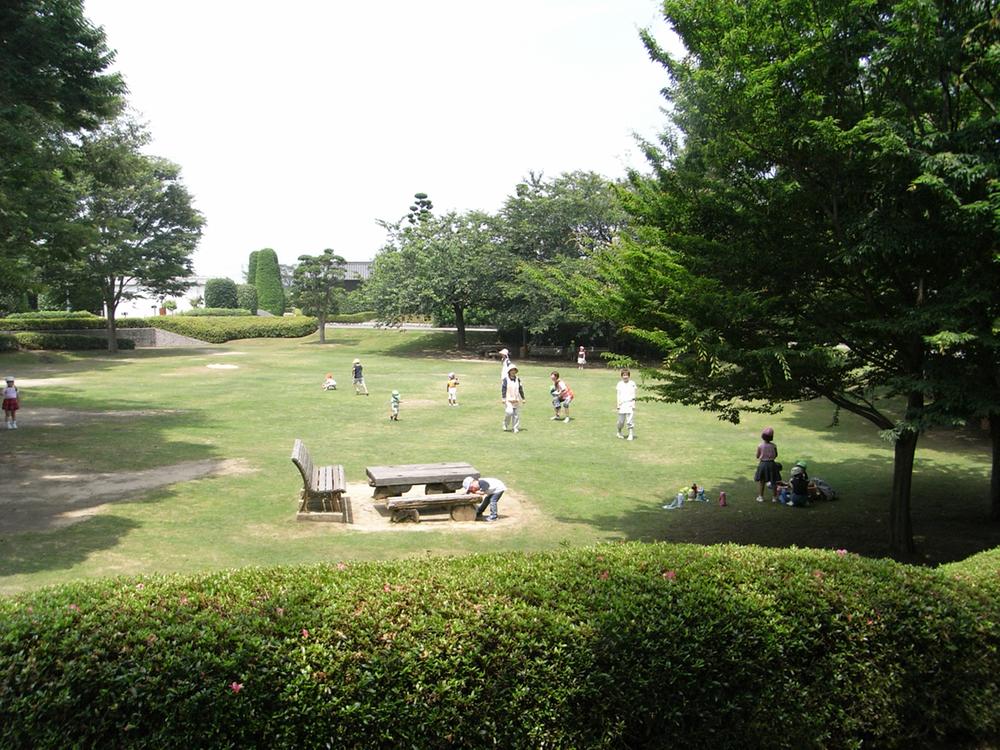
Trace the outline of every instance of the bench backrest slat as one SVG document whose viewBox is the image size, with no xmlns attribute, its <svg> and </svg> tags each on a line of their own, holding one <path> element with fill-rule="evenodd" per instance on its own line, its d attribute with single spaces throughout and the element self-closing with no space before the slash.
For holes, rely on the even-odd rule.
<svg viewBox="0 0 1000 750">
<path fill-rule="evenodd" d="M 303 480 L 307 487 L 311 486 L 313 478 L 313 465 L 311 457 L 303 442 L 296 438 L 293 448 L 291 459 L 301 473 Z"/>
</svg>

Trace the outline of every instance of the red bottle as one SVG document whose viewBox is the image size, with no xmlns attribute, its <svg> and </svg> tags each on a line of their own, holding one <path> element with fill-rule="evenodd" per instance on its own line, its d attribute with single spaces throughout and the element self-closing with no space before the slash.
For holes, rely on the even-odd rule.
<svg viewBox="0 0 1000 750">
<path fill-rule="evenodd" d="M 725 491 L 721 491 L 719 495 L 719 507 L 727 507 L 727 499 Z"/>
</svg>

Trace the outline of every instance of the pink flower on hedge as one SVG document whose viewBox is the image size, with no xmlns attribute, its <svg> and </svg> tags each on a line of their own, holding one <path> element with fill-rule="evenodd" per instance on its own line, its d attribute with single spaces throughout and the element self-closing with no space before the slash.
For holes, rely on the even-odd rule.
<svg viewBox="0 0 1000 750">
<path fill-rule="evenodd" d="M 278 617 L 280 617 L 284 616 L 285 611 L 283 607 L 280 607 L 276 608 L 276 613 Z"/>
<path fill-rule="evenodd" d="M 662 577 L 668 580 L 676 580 L 676 572 L 673 570 L 668 570 L 662 573 Z"/>
<path fill-rule="evenodd" d="M 391 591 L 391 585 L 387 583 L 383 585 L 383 591 L 387 593 Z"/>
<path fill-rule="evenodd" d="M 229 685 L 229 689 L 234 693 L 239 693 L 243 689 L 244 685 L 235 681 L 234 681 Z"/>
<path fill-rule="evenodd" d="M 347 566 L 346 564 L 342 562 L 338 562 L 337 567 L 338 570 L 344 570 L 348 567 Z"/>
<path fill-rule="evenodd" d="M 189 600 L 187 596 L 182 595 L 179 600 L 179 603 L 183 606 L 187 606 L 185 605 L 189 604 Z"/>
<path fill-rule="evenodd" d="M 304 639 L 309 637 L 309 632 L 307 629 L 303 628 L 301 631 L 301 635 Z"/>
<path fill-rule="evenodd" d="M 842 548 L 836 550 L 836 554 L 839 556 L 844 556 L 847 554 L 847 550 Z"/>
<path fill-rule="evenodd" d="M 140 591 L 144 589 L 144 584 L 140 582 L 140 583 L 137 584 L 135 588 Z"/>
<path fill-rule="evenodd" d="M 608 580 L 609 576 L 609 572 L 607 570 L 603 570 L 598 576 L 600 580 Z"/>
<path fill-rule="evenodd" d="M 68 609 L 75 612 L 79 611 L 80 609 L 78 605 L 74 603 L 72 603 L 68 605 Z"/>
</svg>

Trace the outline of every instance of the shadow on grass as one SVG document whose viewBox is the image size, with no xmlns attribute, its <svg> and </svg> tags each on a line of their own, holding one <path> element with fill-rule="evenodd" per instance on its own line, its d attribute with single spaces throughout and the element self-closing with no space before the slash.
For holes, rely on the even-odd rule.
<svg viewBox="0 0 1000 750">
<path fill-rule="evenodd" d="M 123 537 L 141 525 L 136 521 L 111 515 L 100 515 L 54 533 L 33 533 L 14 536 L 6 535 L 0 540 L 0 578 L 48 571 L 69 569 L 86 561 L 91 555 L 115 547 Z"/>
<path fill-rule="evenodd" d="M 478 358 L 477 346 L 497 342 L 497 333 L 482 331 L 468 331 L 466 337 L 466 347 L 459 348 L 455 332 L 439 331 L 414 331 L 401 330 L 399 343 L 387 347 L 383 352 L 388 356 L 419 358 L 438 358 L 442 356 L 470 357 Z"/>
<path fill-rule="evenodd" d="M 891 557 L 888 531 L 892 465 L 877 459 L 839 463 L 825 462 L 811 474 L 823 478 L 838 476 L 854 478 L 834 485 L 840 499 L 833 501 L 818 501 L 806 508 L 795 508 L 771 502 L 769 495 L 762 504 L 755 501 L 756 486 L 749 477 L 733 477 L 709 490 L 709 503 L 686 502 L 681 509 L 667 510 L 662 507 L 674 500 L 674 493 L 659 495 L 625 513 L 585 517 L 560 517 L 561 522 L 589 525 L 607 533 L 609 539 L 681 542 L 704 544 L 732 543 L 776 547 L 844 548 L 867 557 Z M 1000 546 L 1000 524 L 989 522 L 988 470 L 959 472 L 947 462 L 924 459 L 915 474 L 911 502 L 911 518 L 917 553 L 900 560 L 930 566 L 963 559 L 975 553 Z M 718 506 L 719 490 L 727 492 L 728 507 Z"/>
</svg>

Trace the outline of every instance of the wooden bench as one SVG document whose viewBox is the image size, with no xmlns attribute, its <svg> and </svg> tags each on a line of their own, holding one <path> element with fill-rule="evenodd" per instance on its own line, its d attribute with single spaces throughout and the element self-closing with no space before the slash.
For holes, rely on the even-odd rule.
<svg viewBox="0 0 1000 750">
<path fill-rule="evenodd" d="M 477 478 L 481 475 L 473 466 L 464 462 L 445 462 L 443 463 L 373 466 L 365 468 L 370 486 L 374 487 L 373 497 L 378 500 L 401 495 L 409 490 L 415 485 L 424 485 L 424 490 L 427 495 L 452 492 L 461 488 L 463 479 L 468 476 Z"/>
<path fill-rule="evenodd" d="M 346 523 L 353 522 L 350 500 L 346 495 L 346 481 L 343 466 L 339 465 L 321 466 L 314 466 L 311 456 L 301 440 L 295 439 L 291 459 L 299 471 L 303 481 L 300 506 L 297 515 L 298 520 L 330 521 Z"/>
<path fill-rule="evenodd" d="M 452 521 L 475 521 L 478 507 L 484 496 L 480 494 L 468 493 L 437 493 L 427 495 L 389 498 L 386 505 L 391 514 L 391 521 L 396 522 L 408 520 L 420 522 L 420 511 L 434 510 L 449 511 Z"/>
</svg>

